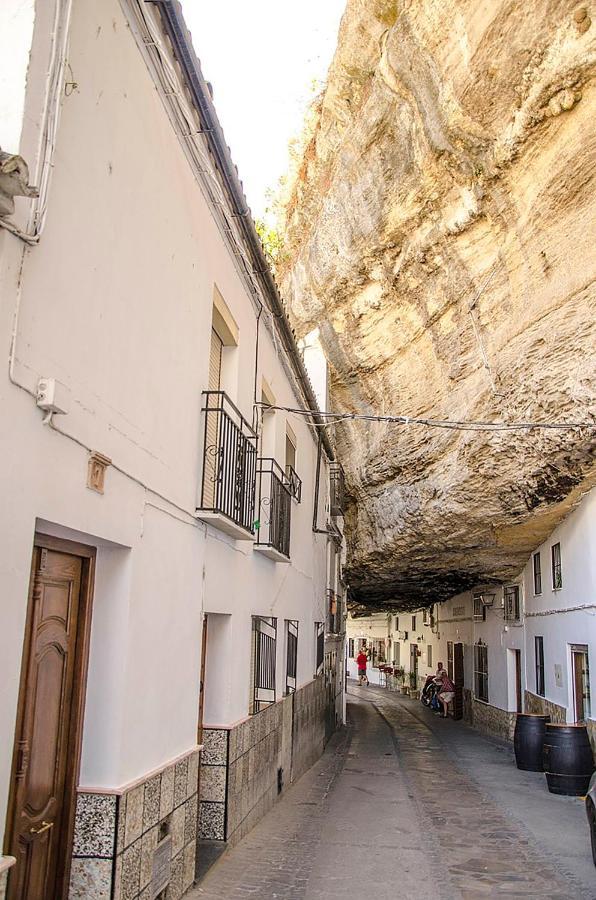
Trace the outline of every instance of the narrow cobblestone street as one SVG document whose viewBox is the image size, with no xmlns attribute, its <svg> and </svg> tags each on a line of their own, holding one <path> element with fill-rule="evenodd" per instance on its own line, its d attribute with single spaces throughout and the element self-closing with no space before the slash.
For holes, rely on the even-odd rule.
<svg viewBox="0 0 596 900">
<path fill-rule="evenodd" d="M 596 881 L 582 800 L 549 795 L 542 775 L 517 771 L 510 746 L 484 736 L 460 723 L 440 720 L 417 703 L 375 687 L 358 689 L 351 681 L 348 696 L 348 727 L 331 741 L 322 759 L 290 790 L 274 809 L 239 845 L 227 852 L 189 896 L 195 900 L 235 899 L 250 896 L 296 900 L 319 900 L 367 895 L 378 900 L 398 897 L 445 900 L 489 897 L 596 898 Z"/>
</svg>

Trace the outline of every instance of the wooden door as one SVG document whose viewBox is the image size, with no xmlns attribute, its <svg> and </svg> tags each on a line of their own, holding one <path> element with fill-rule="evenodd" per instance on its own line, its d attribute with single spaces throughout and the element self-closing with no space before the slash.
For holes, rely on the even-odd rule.
<svg viewBox="0 0 596 900">
<path fill-rule="evenodd" d="M 202 629 L 201 652 L 200 674 L 198 724 L 197 743 L 201 745 L 203 734 L 204 707 L 205 691 L 205 681 L 206 661 L 208 630 L 208 615 L 204 613 L 203 618 Z"/>
<path fill-rule="evenodd" d="M 410 644 L 410 674 L 413 675 L 416 680 L 417 685 L 418 665 L 418 648 L 417 644 Z"/>
<path fill-rule="evenodd" d="M 589 712 L 589 680 L 588 655 L 587 650 L 576 650 L 572 651 L 573 671 L 574 701 L 575 721 L 579 723 L 584 722 Z"/>
<path fill-rule="evenodd" d="M 18 860 L 9 875 L 8 900 L 59 900 L 66 897 L 78 775 L 91 600 L 93 549 L 40 536 L 35 540 L 21 680 L 7 835 L 7 851 Z"/>
</svg>

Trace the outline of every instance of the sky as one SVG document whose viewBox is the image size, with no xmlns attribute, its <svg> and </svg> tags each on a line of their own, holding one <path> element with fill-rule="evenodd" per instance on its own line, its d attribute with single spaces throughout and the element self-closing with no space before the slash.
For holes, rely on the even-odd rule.
<svg viewBox="0 0 596 900">
<path fill-rule="evenodd" d="M 183 10 L 205 78 L 212 83 L 217 112 L 241 178 L 254 217 L 262 218 L 268 204 L 267 191 L 275 188 L 288 167 L 288 144 L 301 130 L 307 105 L 314 95 L 312 84 L 324 82 L 335 48 L 340 19 L 347 0 L 254 0 L 230 0 L 226 3 L 215 3 L 210 0 L 182 0 Z"/>
</svg>

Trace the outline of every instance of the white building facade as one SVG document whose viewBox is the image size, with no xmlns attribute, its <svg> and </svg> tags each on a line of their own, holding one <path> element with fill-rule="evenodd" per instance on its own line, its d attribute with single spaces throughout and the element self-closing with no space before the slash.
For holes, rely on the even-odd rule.
<svg viewBox="0 0 596 900">
<path fill-rule="evenodd" d="M 596 713 L 593 700 L 596 690 L 596 515 L 596 492 L 593 488 L 541 546 L 536 547 L 520 575 L 507 585 L 483 584 L 428 609 L 356 619 L 348 624 L 348 635 L 372 633 L 380 640 L 384 620 L 387 643 L 391 650 L 389 662 L 404 669 L 407 685 L 411 674 L 419 690 L 427 677 L 442 661 L 462 691 L 457 714 L 482 729 L 511 740 L 517 712 L 548 713 L 555 722 L 584 722 L 596 748 Z"/>
<path fill-rule="evenodd" d="M 0 807 L 4 821 L 4 873 L 10 900 L 53 900 L 60 898 L 180 897 L 193 881 L 204 844 L 220 847 L 239 839 L 319 754 L 342 713 L 343 609 L 341 506 L 334 494 L 333 453 L 316 418 L 274 408 L 314 409 L 314 395 L 264 258 L 177 3 L 84 0 L 22 3 L 9 0 L 0 13 L 9 54 L 0 65 L 7 125 L 0 138 L 0 334 L 7 374 L 0 380 L 2 513 L 0 677 Z"/>
</svg>

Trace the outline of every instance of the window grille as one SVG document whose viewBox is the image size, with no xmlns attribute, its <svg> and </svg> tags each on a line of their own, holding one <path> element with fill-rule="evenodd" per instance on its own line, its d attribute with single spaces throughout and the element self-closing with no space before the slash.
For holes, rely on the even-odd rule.
<svg viewBox="0 0 596 900">
<path fill-rule="evenodd" d="M 416 630 L 416 617 L 414 614 L 411 619 L 411 628 L 412 632 L 415 632 Z"/>
<path fill-rule="evenodd" d="M 447 669 L 448 675 L 451 681 L 455 680 L 454 679 L 454 645 L 453 641 L 447 641 Z"/>
<path fill-rule="evenodd" d="M 533 572 L 534 594 L 539 596 L 542 592 L 541 562 L 540 551 L 533 554 Z"/>
<path fill-rule="evenodd" d="M 520 589 L 518 585 L 511 585 L 504 588 L 504 619 L 507 621 L 519 621 L 520 617 Z"/>
<path fill-rule="evenodd" d="M 536 693 L 541 696 L 545 696 L 545 683 L 544 660 L 544 645 L 542 636 L 535 636 L 535 659 L 536 681 Z"/>
<path fill-rule="evenodd" d="M 277 619 L 273 617 L 252 616 L 252 703 L 251 714 L 255 714 L 275 702 L 276 654 Z"/>
<path fill-rule="evenodd" d="M 393 641 L 393 664 L 400 666 L 400 643 L 397 641 Z"/>
<path fill-rule="evenodd" d="M 332 589 L 327 589 L 327 603 L 328 625 L 328 632 L 336 634 L 340 632 L 341 608 L 341 604 L 337 594 Z"/>
<path fill-rule="evenodd" d="M 395 630 L 398 631 L 399 629 L 399 617 L 397 616 L 395 616 Z"/>
<path fill-rule="evenodd" d="M 296 690 L 297 666 L 298 628 L 299 624 L 297 620 L 286 620 L 286 676 L 285 693 L 288 694 L 292 693 Z"/>
<path fill-rule="evenodd" d="M 354 658 L 354 640 L 353 638 L 349 638 L 348 643 L 349 644 L 348 651 L 348 657 L 350 658 Z"/>
<path fill-rule="evenodd" d="M 319 675 L 322 670 L 324 661 L 324 622 L 316 622 L 315 625 L 316 653 L 316 660 L 315 675 Z"/>
<path fill-rule="evenodd" d="M 345 505 L 345 483 L 343 470 L 339 464 L 334 463 L 330 465 L 330 514 L 335 517 L 343 516 Z"/>
<path fill-rule="evenodd" d="M 428 667 L 432 667 L 433 663 L 432 648 L 433 649 L 431 644 L 427 645 L 427 665 Z"/>
<path fill-rule="evenodd" d="M 473 594 L 473 617 L 475 620 L 486 621 L 486 607 L 483 603 L 482 594 Z"/>
<path fill-rule="evenodd" d="M 487 645 L 480 643 L 474 645 L 474 674 L 475 694 L 476 698 L 484 702 L 488 702 L 488 650 Z"/>
<path fill-rule="evenodd" d="M 555 543 L 551 548 L 552 574 L 552 585 L 555 590 L 562 587 L 561 549 L 560 543 Z"/>
</svg>

